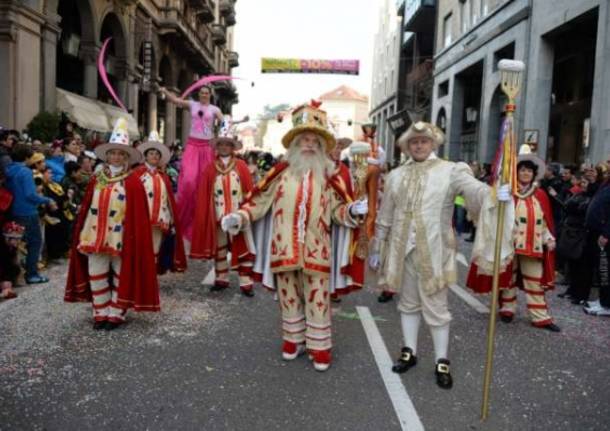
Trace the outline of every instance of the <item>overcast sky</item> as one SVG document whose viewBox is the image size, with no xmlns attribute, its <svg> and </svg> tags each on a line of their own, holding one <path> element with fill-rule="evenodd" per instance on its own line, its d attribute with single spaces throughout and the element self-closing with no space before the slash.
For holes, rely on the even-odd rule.
<svg viewBox="0 0 610 431">
<path fill-rule="evenodd" d="M 377 27 L 380 0 L 239 0 L 236 4 L 237 23 L 235 27 L 235 39 L 234 50 L 238 52 L 240 67 L 233 69 L 233 75 L 255 81 L 255 88 L 243 81 L 235 81 L 239 94 L 240 103 L 233 108 L 234 117 L 238 118 L 248 114 L 253 118 L 262 111 L 264 105 L 286 103 L 293 105 L 307 101 L 344 84 L 350 86 L 363 94 L 370 95 L 374 37 Z M 276 74 L 260 74 L 260 61 L 262 57 L 337 59 L 360 59 L 360 75 Z"/>
</svg>

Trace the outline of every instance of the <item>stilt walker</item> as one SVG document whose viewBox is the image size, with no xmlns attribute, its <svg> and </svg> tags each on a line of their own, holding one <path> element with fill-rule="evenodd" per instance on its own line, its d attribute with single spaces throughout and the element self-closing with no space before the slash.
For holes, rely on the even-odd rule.
<svg viewBox="0 0 610 431">
<path fill-rule="evenodd" d="M 193 235 L 190 257 L 196 259 L 214 259 L 216 279 L 211 291 L 218 291 L 229 287 L 229 270 L 233 269 L 238 271 L 241 292 L 248 297 L 254 296 L 252 276 L 252 267 L 256 251 L 250 228 L 234 235 L 224 232 L 220 224 L 223 217 L 239 208 L 253 188 L 252 178 L 246 163 L 235 156 L 235 152 L 241 150 L 241 145 L 236 136 L 234 126 L 225 119 L 217 137 L 212 142 L 216 149 L 217 155 L 214 163 L 204 171 L 198 190 L 196 201 Z M 228 252 L 231 252 L 231 263 L 227 261 Z"/>
<path fill-rule="evenodd" d="M 74 227 L 67 282 L 64 300 L 68 302 L 91 301 L 93 306 L 94 328 L 111 330 L 124 323 L 127 310 L 131 307 L 137 311 L 160 311 L 159 292 L 156 274 L 155 261 L 146 192 L 139 175 L 128 168 L 141 160 L 141 154 L 134 148 L 130 146 L 126 119 L 119 118 L 108 143 L 100 145 L 95 149 L 96 156 L 104 161 L 103 168 L 91 179 L 81 205 L 80 212 Z"/>
<path fill-rule="evenodd" d="M 153 238 L 153 246 L 157 264 L 158 273 L 163 274 L 168 269 L 174 272 L 185 272 L 187 265 L 182 236 L 177 214 L 177 209 L 169 176 L 163 170 L 170 160 L 170 151 L 161 141 L 158 133 L 154 130 L 149 136 L 147 141 L 139 146 L 138 149 L 144 157 L 144 163 L 135 170 L 140 177 L 146 191 Z M 162 249 L 168 251 L 169 256 L 159 256 Z M 168 260 L 169 264 L 164 263 Z"/>
</svg>

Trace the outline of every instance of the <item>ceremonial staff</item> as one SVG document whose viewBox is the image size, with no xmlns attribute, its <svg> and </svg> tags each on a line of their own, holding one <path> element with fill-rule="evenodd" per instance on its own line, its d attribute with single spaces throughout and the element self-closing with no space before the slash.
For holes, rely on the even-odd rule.
<svg viewBox="0 0 610 431">
<path fill-rule="evenodd" d="M 355 199 L 358 200 L 367 198 L 368 157 L 371 151 L 371 145 L 365 142 L 355 142 L 350 145 L 351 166 L 355 184 Z M 362 217 L 358 220 L 361 227 L 357 242 L 355 254 L 359 259 L 366 259 L 368 252 L 368 240 L 365 223 L 365 217 Z"/>
<path fill-rule="evenodd" d="M 522 76 L 525 66 L 524 62 L 512 60 L 501 60 L 498 65 L 501 75 L 501 87 L 508 100 L 505 109 L 506 115 L 502 125 L 500 137 L 500 145 L 497 152 L 494 166 L 495 182 L 495 191 L 500 185 L 511 184 L 511 190 L 516 184 L 515 180 L 516 170 L 515 164 L 516 158 L 516 147 L 514 131 L 514 119 L 513 114 L 516 109 L 515 100 L 521 86 Z M 483 386 L 483 396 L 481 414 L 481 420 L 486 420 L 488 416 L 489 404 L 489 397 L 492 372 L 496 318 L 499 292 L 499 286 L 502 240 L 502 235 L 505 217 L 506 202 L 499 201 L 498 206 L 498 218 L 496 230 L 493 272 L 492 299 L 488 329 L 486 362 Z"/>
</svg>

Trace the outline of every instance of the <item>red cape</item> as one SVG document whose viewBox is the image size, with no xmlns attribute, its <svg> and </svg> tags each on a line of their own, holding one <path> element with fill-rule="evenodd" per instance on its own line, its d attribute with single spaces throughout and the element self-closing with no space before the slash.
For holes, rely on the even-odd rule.
<svg viewBox="0 0 610 431">
<path fill-rule="evenodd" d="M 159 173 L 164 182 L 167 191 L 173 222 L 172 226 L 175 232 L 173 241 L 175 241 L 171 258 L 171 267 L 169 268 L 171 272 L 184 272 L 187 268 L 187 263 L 184 246 L 182 233 L 179 221 L 177 215 L 178 214 L 174 195 L 170 178 L 165 172 L 159 171 Z M 164 274 L 166 271 L 162 264 L 163 259 L 159 257 L 157 264 L 157 274 Z M 140 177 L 147 171 L 146 166 L 140 165 L 135 170 L 136 175 Z M 169 235 L 165 235 L 162 243 L 167 240 Z"/>
<path fill-rule="evenodd" d="M 467 286 L 477 293 L 486 293 L 491 292 L 493 280 L 492 276 L 478 273 L 478 266 L 473 263 L 470 267 L 466 282 Z M 555 274 L 555 251 L 549 251 L 545 246 L 543 254 L 543 274 L 541 280 L 541 285 L 544 290 L 551 290 L 554 288 Z M 538 199 L 542 210 L 544 219 L 550 232 L 555 236 L 555 232 L 552 209 L 547 194 L 543 189 L 537 188 L 534 193 L 534 197 Z M 512 261 L 500 275 L 499 288 L 506 288 L 511 287 L 513 268 Z M 517 277 L 516 284 L 519 288 L 524 288 L 520 272 Z"/>
<path fill-rule="evenodd" d="M 343 268 L 342 269 L 342 273 L 350 276 L 353 283 L 348 289 L 341 289 L 340 293 L 348 293 L 351 291 L 359 289 L 364 285 L 365 261 L 359 258 L 355 255 L 355 245 L 357 244 L 358 238 L 361 232 L 361 228 L 358 227 L 353 229 L 353 233 L 350 250 L 350 264 Z M 354 199 L 354 191 L 353 191 L 351 175 L 348 167 L 339 161 L 337 176 L 341 177 L 346 186 L 346 190 L 350 198 L 350 201 Z"/>
<path fill-rule="evenodd" d="M 214 163 L 207 167 L 201 178 L 198 190 L 193 227 L 193 233 L 190 257 L 194 259 L 215 259 L 217 250 L 217 227 L 220 220 L 216 220 L 216 212 L 214 202 L 213 189 L 215 180 L 218 173 L 216 165 L 220 158 L 217 158 Z M 231 251 L 232 255 L 232 266 L 236 266 L 238 261 L 253 258 L 248 249 L 244 233 L 240 233 L 232 237 Z M 234 158 L 235 164 L 234 168 L 239 176 L 243 196 L 247 196 L 254 188 L 252 178 L 246 163 L 240 159 Z"/>
<path fill-rule="evenodd" d="M 149 214 L 146 193 L 140 178 L 137 174 L 131 173 L 125 180 L 126 202 L 126 210 L 124 222 L 123 246 L 121 252 L 121 271 L 118 289 L 118 304 L 125 308 L 133 308 L 137 311 L 160 311 L 159 289 L 155 267 L 155 259 L 152 241 L 152 233 L 150 223 L 142 222 L 149 220 Z M 67 280 L 64 299 L 67 302 L 87 302 L 92 300 L 91 291 L 89 282 L 88 263 L 88 256 L 78 251 L 79 237 L 91 204 L 97 180 L 95 175 L 90 181 L 83 199 L 78 217 L 74 226 Z"/>
</svg>

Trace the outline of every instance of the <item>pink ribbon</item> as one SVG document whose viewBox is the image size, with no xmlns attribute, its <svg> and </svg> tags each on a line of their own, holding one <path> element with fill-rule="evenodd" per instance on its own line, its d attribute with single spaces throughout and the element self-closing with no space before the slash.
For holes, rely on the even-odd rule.
<svg viewBox="0 0 610 431">
<path fill-rule="evenodd" d="M 105 56 L 106 49 L 108 44 L 112 38 L 108 37 L 104 42 L 99 54 L 97 63 L 98 67 L 98 71 L 102 80 L 102 81 L 117 104 L 127 113 L 127 109 L 118 97 L 112 86 L 109 81 L 106 69 L 104 64 Z"/>
<path fill-rule="evenodd" d="M 227 80 L 242 79 L 234 77 L 225 75 L 216 75 L 214 76 L 210 76 L 202 78 L 195 82 L 190 86 L 184 92 L 181 96 L 182 99 L 185 99 L 189 94 L 198 89 L 206 85 L 218 81 Z"/>
</svg>

